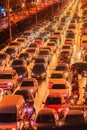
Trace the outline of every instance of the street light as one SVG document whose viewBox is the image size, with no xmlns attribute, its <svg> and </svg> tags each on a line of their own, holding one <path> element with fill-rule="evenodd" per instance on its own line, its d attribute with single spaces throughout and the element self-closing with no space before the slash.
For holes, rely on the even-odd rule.
<svg viewBox="0 0 87 130">
<path fill-rule="evenodd" d="M 10 43 L 12 40 L 12 31 L 11 26 L 10 13 L 10 0 L 7 0 L 7 11 L 8 21 L 9 33 Z"/>
</svg>

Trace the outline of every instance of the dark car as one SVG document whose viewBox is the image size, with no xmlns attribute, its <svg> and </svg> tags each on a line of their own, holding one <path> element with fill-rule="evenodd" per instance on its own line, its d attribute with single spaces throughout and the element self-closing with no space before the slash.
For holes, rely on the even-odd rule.
<svg viewBox="0 0 87 130">
<path fill-rule="evenodd" d="M 64 125 L 76 125 L 85 124 L 86 122 L 84 114 L 85 113 L 81 110 L 69 110 L 64 119 Z"/>
<path fill-rule="evenodd" d="M 30 54 L 33 60 L 37 55 L 37 50 L 38 52 L 37 48 L 29 48 L 25 51 L 28 53 L 29 53 L 29 56 Z"/>
<path fill-rule="evenodd" d="M 41 64 L 34 64 L 31 74 L 31 77 L 33 77 L 37 79 L 45 79 L 46 77 L 46 70 L 47 70 L 44 64 L 40 63 Z"/>
<path fill-rule="evenodd" d="M 74 72 L 75 70 L 79 73 L 77 74 L 82 74 L 83 71 L 87 71 L 87 63 L 83 62 L 77 62 L 71 65 L 71 67 L 72 72 Z"/>
<path fill-rule="evenodd" d="M 12 59 L 16 58 L 19 52 L 14 48 L 12 47 L 8 47 L 5 52 L 6 53 L 10 56 L 10 59 Z"/>
<path fill-rule="evenodd" d="M 27 65 L 25 61 L 22 59 L 14 59 L 12 62 L 10 67 L 12 68 L 18 66 L 26 66 Z"/>
<path fill-rule="evenodd" d="M 43 63 L 46 67 L 47 69 L 48 63 L 45 59 L 44 57 L 36 57 L 35 59 L 35 63 L 34 61 L 35 65 L 36 63 L 40 64 L 38 63 Z"/>
<path fill-rule="evenodd" d="M 44 57 L 48 62 L 49 64 L 51 61 L 51 57 L 52 59 L 50 51 L 46 49 L 40 49 L 38 55 L 39 56 Z"/>
<path fill-rule="evenodd" d="M 0 65 L 5 66 L 9 63 L 10 59 L 10 56 L 5 53 L 0 53 Z"/>
<path fill-rule="evenodd" d="M 23 80 L 24 78 L 28 78 L 28 71 L 26 67 L 24 66 L 14 66 L 13 69 L 16 70 L 16 71 L 18 75 L 18 80 L 19 82 Z"/>
<path fill-rule="evenodd" d="M 30 96 L 27 90 L 23 90 L 20 89 L 16 90 L 14 94 L 17 95 L 22 95 L 24 97 L 25 103 L 28 99 L 29 101 Z"/>
<path fill-rule="evenodd" d="M 31 62 L 32 58 L 31 54 L 30 56 L 28 52 L 24 52 L 19 55 L 19 59 L 23 59 L 26 63 L 27 61 L 27 65 Z"/>
</svg>

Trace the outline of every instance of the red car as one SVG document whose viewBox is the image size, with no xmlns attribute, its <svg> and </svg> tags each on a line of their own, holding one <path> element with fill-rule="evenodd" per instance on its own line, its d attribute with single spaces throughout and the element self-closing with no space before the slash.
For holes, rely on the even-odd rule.
<svg viewBox="0 0 87 130">
<path fill-rule="evenodd" d="M 44 103 L 44 108 L 51 108 L 56 110 L 59 116 L 59 118 L 61 118 L 65 115 L 64 114 L 65 109 L 64 109 L 66 106 L 67 105 L 63 103 L 65 102 L 63 97 L 58 94 L 53 95 L 55 94 L 49 94 L 46 99 Z"/>
</svg>

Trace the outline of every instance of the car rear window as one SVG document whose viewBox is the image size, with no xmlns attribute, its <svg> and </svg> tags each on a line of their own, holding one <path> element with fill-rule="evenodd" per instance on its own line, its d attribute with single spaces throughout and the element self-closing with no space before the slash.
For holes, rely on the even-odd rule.
<svg viewBox="0 0 87 130">
<path fill-rule="evenodd" d="M 66 89 L 66 88 L 65 84 L 53 84 L 52 89 Z"/>
</svg>

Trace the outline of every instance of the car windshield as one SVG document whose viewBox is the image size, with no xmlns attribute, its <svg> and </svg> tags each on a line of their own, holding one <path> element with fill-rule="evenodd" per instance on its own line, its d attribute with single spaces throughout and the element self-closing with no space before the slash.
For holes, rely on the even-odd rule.
<svg viewBox="0 0 87 130">
<path fill-rule="evenodd" d="M 38 72 L 46 71 L 45 70 L 45 69 L 43 65 L 38 65 L 40 64 L 36 65 L 33 67 L 33 71 Z"/>
<path fill-rule="evenodd" d="M 66 88 L 65 84 L 53 84 L 52 89 L 66 89 Z"/>
<path fill-rule="evenodd" d="M 23 81 L 21 85 L 22 87 L 26 87 L 26 86 L 28 87 L 31 86 L 29 87 L 34 86 L 34 82 L 32 81 Z"/>
<path fill-rule="evenodd" d="M 11 53 L 15 53 L 15 49 L 11 48 L 8 48 L 6 51 L 6 53 L 11 54 Z"/>
<path fill-rule="evenodd" d="M 46 104 L 48 105 L 49 104 L 50 105 L 55 104 L 59 105 L 57 104 L 61 104 L 61 98 L 59 97 L 49 97 L 46 99 Z"/>
<path fill-rule="evenodd" d="M 35 60 L 35 63 L 42 63 L 46 61 L 43 59 L 39 59 L 39 58 Z"/>
<path fill-rule="evenodd" d="M 65 66 L 58 66 L 57 65 L 56 70 L 67 70 L 67 67 Z"/>
<path fill-rule="evenodd" d="M 32 43 L 32 45 L 31 43 L 29 47 L 37 47 L 37 44 Z"/>
<path fill-rule="evenodd" d="M 40 50 L 39 55 L 48 55 L 50 53 L 47 51 L 41 51 Z"/>
<path fill-rule="evenodd" d="M 0 123 L 10 123 L 18 121 L 17 120 L 16 113 L 10 113 L 6 112 L 8 113 L 0 113 Z M 9 117 L 10 117 L 10 118 L 9 119 Z"/>
<path fill-rule="evenodd" d="M 43 115 L 38 115 L 36 121 L 36 123 L 55 123 L 55 120 L 53 114 L 41 114 Z"/>
<path fill-rule="evenodd" d="M 12 63 L 12 65 L 23 65 L 23 61 L 21 60 L 14 60 Z"/>
<path fill-rule="evenodd" d="M 63 78 L 63 75 L 61 74 L 53 74 L 52 73 L 51 78 L 56 78 L 54 79 L 59 78 Z"/>
<path fill-rule="evenodd" d="M 61 48 L 66 49 L 70 49 L 70 46 L 64 46 Z"/>
<path fill-rule="evenodd" d="M 12 75 L 10 74 L 0 74 L 0 79 L 12 79 Z"/>
<path fill-rule="evenodd" d="M 50 46 L 54 46 L 56 44 L 52 43 L 49 43 L 46 45 Z"/>
</svg>

